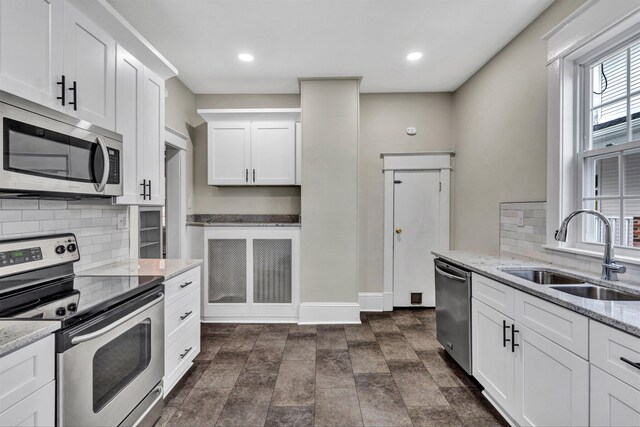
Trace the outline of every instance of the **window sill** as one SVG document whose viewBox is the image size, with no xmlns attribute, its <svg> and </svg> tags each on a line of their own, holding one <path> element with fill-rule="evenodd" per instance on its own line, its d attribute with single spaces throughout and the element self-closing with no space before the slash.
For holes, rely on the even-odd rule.
<svg viewBox="0 0 640 427">
<path fill-rule="evenodd" d="M 570 247 L 566 247 L 547 245 L 543 245 L 543 248 L 547 250 L 554 251 L 579 255 L 601 260 L 603 259 L 603 253 L 600 251 L 593 251 L 589 250 Z M 616 261 L 618 261 L 623 264 L 629 264 L 633 265 L 640 266 L 640 258 L 626 256 L 622 256 L 616 255 L 615 257 Z"/>
</svg>

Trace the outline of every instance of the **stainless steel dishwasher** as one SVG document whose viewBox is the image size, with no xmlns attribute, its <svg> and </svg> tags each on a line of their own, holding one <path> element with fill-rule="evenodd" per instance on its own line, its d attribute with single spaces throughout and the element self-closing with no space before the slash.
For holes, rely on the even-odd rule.
<svg viewBox="0 0 640 427">
<path fill-rule="evenodd" d="M 472 374 L 471 363 L 471 273 L 461 267 L 441 259 L 435 259 L 436 317 L 436 332 L 438 341 L 457 363 L 470 375 Z"/>
</svg>

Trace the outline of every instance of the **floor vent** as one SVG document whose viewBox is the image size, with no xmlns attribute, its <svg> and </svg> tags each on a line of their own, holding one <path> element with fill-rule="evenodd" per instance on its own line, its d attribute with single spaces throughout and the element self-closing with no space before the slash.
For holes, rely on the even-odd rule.
<svg viewBox="0 0 640 427">
<path fill-rule="evenodd" d="M 411 293 L 411 304 L 416 305 L 422 305 L 422 294 L 421 292 L 419 293 Z"/>
</svg>

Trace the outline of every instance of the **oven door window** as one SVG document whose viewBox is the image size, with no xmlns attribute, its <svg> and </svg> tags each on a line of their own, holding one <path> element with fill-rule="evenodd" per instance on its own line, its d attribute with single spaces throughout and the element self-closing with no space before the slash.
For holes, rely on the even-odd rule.
<svg viewBox="0 0 640 427">
<path fill-rule="evenodd" d="M 151 360 L 151 319 L 146 319 L 112 340 L 97 350 L 93 359 L 93 412 L 97 413 L 114 397 L 147 368 Z"/>
<path fill-rule="evenodd" d="M 105 162 L 102 152 L 97 143 L 73 137 L 10 119 L 5 117 L 3 121 L 4 131 L 4 166 L 6 170 L 50 178 L 80 182 L 97 183 L 102 176 Z"/>
</svg>

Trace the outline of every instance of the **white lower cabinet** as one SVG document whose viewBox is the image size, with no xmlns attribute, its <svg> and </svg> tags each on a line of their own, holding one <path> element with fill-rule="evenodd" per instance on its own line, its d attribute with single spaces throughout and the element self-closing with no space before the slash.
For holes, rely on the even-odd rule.
<svg viewBox="0 0 640 427">
<path fill-rule="evenodd" d="M 586 426 L 589 422 L 589 366 L 588 362 L 524 326 L 516 324 L 516 352 L 518 356 L 515 371 L 515 403 L 514 418 L 520 425 L 541 426 Z"/>
<path fill-rule="evenodd" d="M 478 289 L 474 282 L 482 283 L 484 289 L 492 289 L 491 295 L 505 295 L 514 294 L 513 298 L 487 298 L 482 295 L 483 303 L 473 296 L 472 303 L 472 337 L 473 375 L 483 386 L 490 399 L 516 424 L 536 426 L 583 426 L 589 424 L 589 362 L 546 336 L 566 336 L 568 345 L 582 350 L 583 345 L 574 345 L 574 343 L 588 343 L 588 326 L 573 317 L 573 312 L 538 299 L 531 300 L 529 295 L 482 276 L 473 275 L 474 290 Z M 551 319 L 557 324 L 555 330 Z M 526 325 L 518 319 L 525 319 Z M 510 318 L 505 312 L 515 316 Z"/>
<path fill-rule="evenodd" d="M 595 366 L 591 364 L 591 380 L 592 386 L 590 392 L 590 401 L 591 409 L 590 413 L 591 425 L 596 426 L 640 426 L 640 391 L 628 385 L 622 381 L 607 373 Z"/>
<path fill-rule="evenodd" d="M 299 229 L 294 227 L 211 227 L 204 230 L 204 249 L 203 320 L 216 321 L 293 321 L 298 319 L 299 299 Z"/>
<path fill-rule="evenodd" d="M 34 343 L 6 355 L 0 359 L 0 426 L 54 426 L 55 420 L 55 339 L 53 334 Z"/>
<path fill-rule="evenodd" d="M 192 365 L 195 358 L 200 350 L 200 265 L 165 282 L 165 361 L 164 394 L 166 396 Z"/>
</svg>

